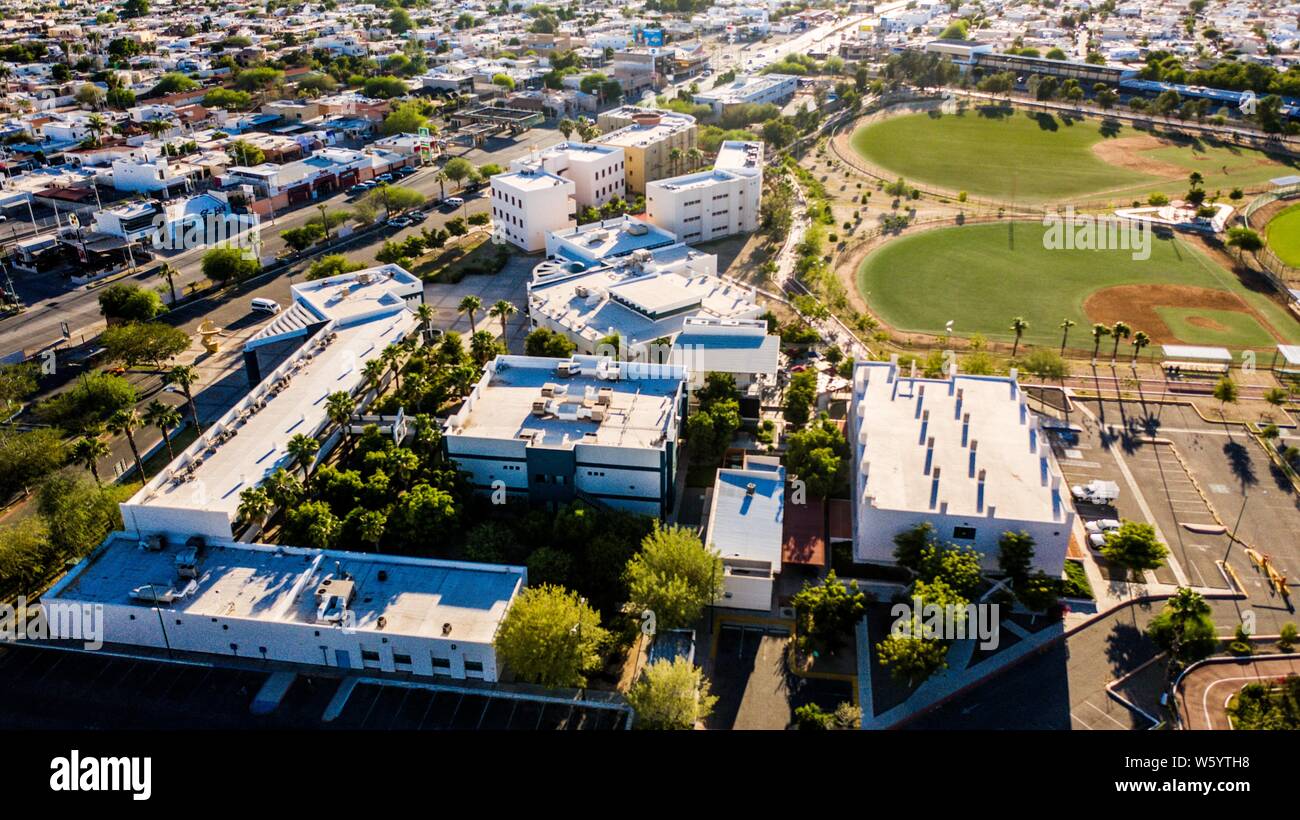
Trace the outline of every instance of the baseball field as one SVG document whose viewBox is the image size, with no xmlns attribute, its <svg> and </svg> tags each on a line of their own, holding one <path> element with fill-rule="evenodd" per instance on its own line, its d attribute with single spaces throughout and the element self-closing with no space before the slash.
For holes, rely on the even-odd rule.
<svg viewBox="0 0 1300 820">
<path fill-rule="evenodd" d="M 1300 203 L 1284 209 L 1273 217 L 1266 226 L 1267 245 L 1284 263 L 1292 267 L 1300 268 Z"/>
<path fill-rule="evenodd" d="M 1207 192 L 1227 195 L 1235 186 L 1247 190 L 1262 186 L 1271 178 L 1295 172 L 1300 166 L 1295 160 L 1269 155 L 1256 150 L 1202 140 L 1175 141 L 1111 121 L 1066 117 L 999 106 L 980 106 L 945 115 L 936 111 L 905 114 L 879 119 L 856 130 L 850 144 L 867 161 L 888 174 L 897 174 L 912 182 L 979 197 L 1030 204 L 1106 197 L 1122 203 L 1160 192 L 1176 197 L 1186 192 L 1190 173 L 1201 172 Z"/>
<path fill-rule="evenodd" d="M 920 231 L 894 240 L 867 255 L 857 272 L 857 285 L 872 311 L 897 330 L 940 334 L 950 319 L 956 335 L 967 337 L 977 332 L 991 339 L 1011 340 L 1010 321 L 1019 315 L 1029 322 L 1023 341 L 1035 344 L 1060 344 L 1062 319 L 1073 320 L 1070 347 L 1091 348 L 1090 329 L 1094 323 L 1126 322 L 1134 331 L 1145 331 L 1154 343 L 1183 343 L 1266 349 L 1277 343 L 1300 343 L 1300 325 L 1263 284 L 1244 281 L 1183 239 L 1151 237 L 1149 259 L 1134 258 L 1133 250 L 1070 250 L 1044 247 L 1048 228 L 1038 222 L 997 222 Z"/>
</svg>

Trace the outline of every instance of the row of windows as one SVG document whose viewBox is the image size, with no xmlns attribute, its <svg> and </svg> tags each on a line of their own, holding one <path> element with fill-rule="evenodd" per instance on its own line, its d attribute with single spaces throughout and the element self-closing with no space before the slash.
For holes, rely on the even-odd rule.
<svg viewBox="0 0 1300 820">
<path fill-rule="evenodd" d="M 621 172 L 623 169 L 623 162 L 621 161 L 615 165 L 609 166 L 597 172 L 595 178 L 598 179 L 602 179 L 615 172 Z"/>
<path fill-rule="evenodd" d="M 431 665 L 435 672 L 441 674 L 450 674 L 451 659 L 431 655 Z M 380 663 L 380 657 L 378 652 L 363 649 L 360 654 L 363 664 L 367 663 L 376 664 Z M 484 669 L 483 663 L 479 661 L 472 661 L 467 659 L 463 662 L 466 673 L 482 673 Z M 394 653 L 394 665 L 409 667 L 413 665 L 412 656 L 408 654 Z"/>
<path fill-rule="evenodd" d="M 505 193 L 494 187 L 492 190 L 493 196 L 503 200 L 517 208 L 522 208 L 523 206 L 522 201 L 517 197 Z"/>
</svg>

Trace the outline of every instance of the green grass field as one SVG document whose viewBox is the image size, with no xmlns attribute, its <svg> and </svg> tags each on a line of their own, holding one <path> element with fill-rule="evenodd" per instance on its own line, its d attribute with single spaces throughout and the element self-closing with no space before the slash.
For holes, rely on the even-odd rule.
<svg viewBox="0 0 1300 820">
<path fill-rule="evenodd" d="M 1300 343 L 1300 325 L 1266 293 L 1252 291 L 1230 273 L 1180 239 L 1153 239 L 1150 259 L 1137 261 L 1128 250 L 1101 251 L 1045 249 L 1042 223 L 1022 222 L 983 224 L 919 232 L 896 239 L 866 257 L 857 273 L 857 284 L 872 310 L 891 326 L 906 331 L 941 333 L 947 320 L 954 320 L 954 333 L 965 338 L 977 332 L 996 340 L 1011 340 L 1010 321 L 1020 315 L 1030 323 L 1024 341 L 1037 344 L 1060 344 L 1062 319 L 1074 320 L 1070 344 L 1077 349 L 1090 347 L 1089 331 L 1094 321 L 1122 319 L 1157 340 L 1263 348 L 1273 345 L 1273 335 L 1252 314 L 1228 309 L 1162 302 L 1150 289 L 1152 304 L 1126 312 L 1125 299 L 1110 300 L 1120 316 L 1089 316 L 1084 306 L 1090 295 L 1106 288 L 1125 285 L 1188 286 L 1236 295 L 1289 343 Z M 1161 335 L 1160 322 L 1168 327 Z"/>
<path fill-rule="evenodd" d="M 1284 263 L 1292 267 L 1300 267 L 1300 203 L 1286 208 L 1271 219 L 1266 226 L 1267 245 Z"/>
<path fill-rule="evenodd" d="M 1276 159 L 1257 151 L 1201 142 L 1148 148 L 1133 152 L 1152 166 L 1153 173 L 1106 163 L 1093 149 L 1102 140 L 1144 136 L 1144 132 L 1115 125 L 1105 132 L 1099 119 L 1064 120 L 1047 114 L 998 108 L 970 108 L 952 116 L 935 112 L 899 115 L 862 127 L 851 137 L 854 149 L 873 164 L 915 182 L 987 198 L 1030 203 L 1111 196 L 1119 203 L 1143 198 L 1155 190 L 1177 196 L 1185 192 L 1189 173 L 1200 171 L 1208 191 L 1222 190 L 1225 195 L 1234 187 L 1248 188 L 1300 167 L 1295 161 Z"/>
</svg>

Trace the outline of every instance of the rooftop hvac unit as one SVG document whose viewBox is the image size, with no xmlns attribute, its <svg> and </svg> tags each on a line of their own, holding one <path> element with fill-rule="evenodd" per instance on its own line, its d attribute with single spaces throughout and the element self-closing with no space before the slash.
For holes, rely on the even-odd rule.
<svg viewBox="0 0 1300 820">
<path fill-rule="evenodd" d="M 605 241 L 608 237 L 608 231 L 604 229 L 599 229 L 592 232 L 591 233 L 588 238 L 588 244 L 594 245 Z"/>
<path fill-rule="evenodd" d="M 316 615 L 316 623 L 340 624 L 344 622 L 349 606 L 355 594 L 355 583 L 350 580 L 327 578 L 318 587 L 315 594 L 318 602 L 318 607 Z"/>
<path fill-rule="evenodd" d="M 195 547 L 190 547 L 180 552 L 175 558 L 175 564 L 178 575 L 182 578 L 198 578 L 198 562 L 199 550 Z"/>
<path fill-rule="evenodd" d="M 640 221 L 630 221 L 626 226 L 626 230 L 629 235 L 638 236 L 644 235 L 648 233 L 648 226 Z"/>
<path fill-rule="evenodd" d="M 358 273 L 357 282 L 362 285 L 369 285 L 372 281 L 372 277 L 370 273 L 366 272 Z"/>
<path fill-rule="evenodd" d="M 606 419 L 606 412 L 604 408 L 597 406 L 599 407 L 591 408 L 590 415 L 592 422 L 601 423 Z"/>
<path fill-rule="evenodd" d="M 164 549 L 167 543 L 165 535 L 159 534 L 153 534 L 139 541 L 139 548 L 150 551 L 160 551 Z"/>
<path fill-rule="evenodd" d="M 551 382 L 543 383 L 541 390 L 541 395 L 544 397 L 553 397 L 556 392 L 557 385 Z"/>
<path fill-rule="evenodd" d="M 533 401 L 532 405 L 531 414 L 538 417 L 545 416 L 547 413 L 548 402 L 544 399 Z"/>
<path fill-rule="evenodd" d="M 586 286 L 582 285 L 575 286 L 575 292 L 577 296 L 584 298 L 588 296 L 590 292 Z"/>
<path fill-rule="evenodd" d="M 556 375 L 561 377 L 568 378 L 577 375 L 581 372 L 581 366 L 576 362 L 572 360 L 563 360 L 557 363 L 556 370 Z"/>
<path fill-rule="evenodd" d="M 612 400 L 613 392 L 612 388 L 602 388 L 598 391 L 597 398 L 597 404 L 607 407 L 612 406 Z"/>
</svg>

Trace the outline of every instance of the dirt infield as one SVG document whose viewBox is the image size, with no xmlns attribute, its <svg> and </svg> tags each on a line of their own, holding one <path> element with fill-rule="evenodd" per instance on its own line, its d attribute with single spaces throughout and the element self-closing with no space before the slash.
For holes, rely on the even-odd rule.
<svg viewBox="0 0 1300 820">
<path fill-rule="evenodd" d="M 1175 144 L 1171 141 L 1164 140 L 1148 134 L 1104 139 L 1092 146 L 1092 152 L 1100 159 L 1110 165 L 1159 177 L 1172 178 L 1181 177 L 1187 173 L 1186 169 L 1176 164 L 1161 161 L 1147 155 L 1143 152 Z"/>
<path fill-rule="evenodd" d="M 1232 311 L 1248 314 L 1271 332 L 1268 323 L 1237 295 L 1225 291 L 1182 285 L 1152 284 L 1148 285 L 1122 285 L 1101 289 L 1090 295 L 1084 302 L 1085 313 L 1094 322 L 1111 325 L 1119 320 L 1146 332 L 1154 344 L 1177 343 L 1182 341 L 1173 333 L 1160 316 L 1156 309 L 1162 307 L 1195 308 Z M 1200 317 L 1192 317 L 1188 322 L 1207 329 L 1218 329 L 1218 323 Z"/>
</svg>

